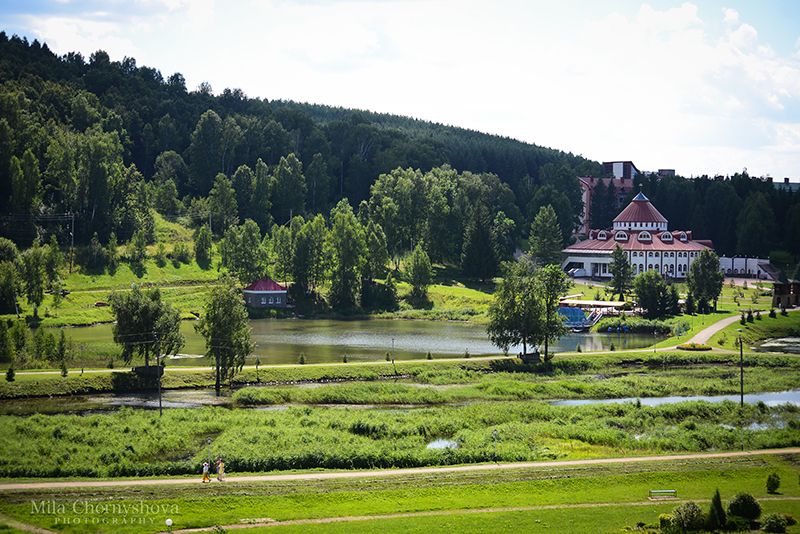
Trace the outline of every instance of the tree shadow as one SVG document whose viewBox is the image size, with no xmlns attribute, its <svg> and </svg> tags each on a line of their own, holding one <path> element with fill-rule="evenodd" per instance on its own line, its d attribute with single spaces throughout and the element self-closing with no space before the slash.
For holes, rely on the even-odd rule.
<svg viewBox="0 0 800 534">
<path fill-rule="evenodd" d="M 197 259 L 196 262 L 199 268 L 206 271 L 211 269 L 212 265 L 212 259 L 208 258 L 210 259 Z"/>
<path fill-rule="evenodd" d="M 144 264 L 140 262 L 132 262 L 130 265 L 130 269 L 137 278 L 142 278 L 147 274 L 147 270 Z"/>
<path fill-rule="evenodd" d="M 427 294 L 421 295 L 417 295 L 409 294 L 402 298 L 413 308 L 416 309 L 422 309 L 429 310 L 433 308 L 433 303 L 430 299 Z"/>
</svg>

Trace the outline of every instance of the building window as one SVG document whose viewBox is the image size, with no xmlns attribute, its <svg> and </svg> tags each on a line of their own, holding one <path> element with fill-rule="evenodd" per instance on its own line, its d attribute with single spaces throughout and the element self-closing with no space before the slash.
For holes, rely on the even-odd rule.
<svg viewBox="0 0 800 534">
<path fill-rule="evenodd" d="M 261 300 L 261 305 L 266 304 L 266 297 L 262 297 Z"/>
<path fill-rule="evenodd" d="M 628 237 L 626 233 L 624 231 L 620 231 L 615 234 L 615 240 L 620 241 L 627 241 Z"/>
<path fill-rule="evenodd" d="M 276 298 L 276 303 L 279 304 L 281 303 L 281 297 L 279 296 L 277 297 Z"/>
<path fill-rule="evenodd" d="M 274 299 L 271 295 L 269 298 L 269 304 L 274 304 Z"/>
</svg>

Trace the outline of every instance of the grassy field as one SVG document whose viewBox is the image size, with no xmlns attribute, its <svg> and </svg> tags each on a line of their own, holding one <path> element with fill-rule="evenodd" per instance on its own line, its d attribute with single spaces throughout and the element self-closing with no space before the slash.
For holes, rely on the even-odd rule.
<svg viewBox="0 0 800 534">
<path fill-rule="evenodd" d="M 680 499 L 695 500 L 707 511 L 713 491 L 719 489 L 724 501 L 744 490 L 760 500 L 765 511 L 800 515 L 800 499 L 798 481 L 800 459 L 796 455 L 750 456 L 743 457 L 686 459 L 681 461 L 516 469 L 499 471 L 415 474 L 378 478 L 365 473 L 364 478 L 240 483 L 231 478 L 225 484 L 134 487 L 4 491 L 0 512 L 21 521 L 61 532 L 107 533 L 112 532 L 150 533 L 162 529 L 166 518 L 174 520 L 174 528 L 193 528 L 269 521 L 284 522 L 362 517 L 359 521 L 292 524 L 249 529 L 246 532 L 452 532 L 454 528 L 464 532 L 619 532 L 638 523 L 657 526 L 659 514 L 671 512 L 676 502 L 655 503 L 646 499 L 650 489 L 677 489 Z M 765 478 L 774 471 L 783 481 L 775 500 L 766 500 Z M 146 514 L 130 512 L 126 515 L 98 512 L 90 506 L 104 504 L 146 510 Z M 64 514 L 44 513 L 31 505 L 43 501 L 68 508 Z M 110 523 L 115 519 L 137 519 L 143 515 L 148 523 L 128 525 L 123 529 Z M 78 513 L 72 512 L 73 503 L 79 503 Z M 64 524 L 66 520 L 79 520 L 79 524 Z M 791 533 L 800 532 L 796 526 L 787 530 Z M 401 514 L 408 517 L 386 517 Z"/>
</svg>

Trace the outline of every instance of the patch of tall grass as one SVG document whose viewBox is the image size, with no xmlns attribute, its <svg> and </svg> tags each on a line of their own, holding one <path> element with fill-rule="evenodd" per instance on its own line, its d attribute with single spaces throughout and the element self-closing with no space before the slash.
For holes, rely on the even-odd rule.
<svg viewBox="0 0 800 534">
<path fill-rule="evenodd" d="M 604 404 L 570 407 L 527 402 L 480 403 L 410 410 L 367 410 L 297 406 L 271 411 L 229 410 L 219 408 L 169 409 L 160 418 L 153 412 L 124 409 L 108 414 L 0 417 L 2 427 L 0 469 L 6 477 L 135 476 L 199 473 L 208 452 L 205 438 L 213 436 L 212 456 L 221 455 L 232 472 L 249 472 L 315 468 L 358 469 L 475 463 L 495 460 L 493 430 L 498 430 L 497 461 L 518 461 L 738 449 L 741 445 L 740 412 L 738 403 L 688 402 L 650 407 L 635 404 Z M 746 444 L 751 449 L 800 446 L 798 408 L 787 405 L 773 407 L 747 404 L 744 414 Z M 457 441 L 458 448 L 438 450 L 425 447 L 436 437 Z M 382 394 L 393 400 L 394 389 L 389 384 Z M 335 402 L 337 389 L 324 395 Z"/>
</svg>

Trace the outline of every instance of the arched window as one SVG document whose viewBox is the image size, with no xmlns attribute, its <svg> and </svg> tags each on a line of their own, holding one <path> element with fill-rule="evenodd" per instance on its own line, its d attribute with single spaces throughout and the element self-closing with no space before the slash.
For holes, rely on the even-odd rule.
<svg viewBox="0 0 800 534">
<path fill-rule="evenodd" d="M 652 241 L 652 235 L 647 231 L 643 231 L 638 234 L 638 239 L 639 241 L 650 242 Z"/>
<path fill-rule="evenodd" d="M 673 240 L 673 235 L 669 232 L 663 232 L 661 235 L 661 240 L 664 242 L 672 242 Z"/>
<path fill-rule="evenodd" d="M 618 231 L 615 235 L 615 240 L 618 241 L 627 241 L 628 237 L 627 233 L 623 231 Z"/>
<path fill-rule="evenodd" d="M 686 232 L 681 232 L 680 236 L 680 240 L 683 241 L 687 241 L 687 236 Z"/>
<path fill-rule="evenodd" d="M 597 240 L 607 240 L 607 235 L 605 231 L 603 230 L 601 230 L 598 234 L 597 238 L 599 239 Z"/>
</svg>

